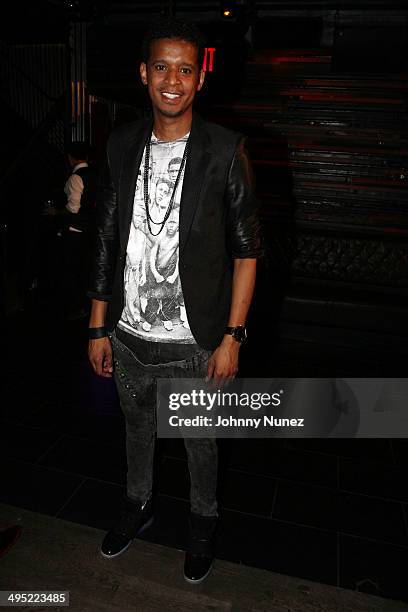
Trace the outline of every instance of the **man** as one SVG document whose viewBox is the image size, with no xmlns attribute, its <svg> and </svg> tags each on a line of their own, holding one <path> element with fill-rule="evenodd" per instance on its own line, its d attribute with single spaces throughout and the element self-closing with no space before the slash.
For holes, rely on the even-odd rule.
<svg viewBox="0 0 408 612">
<path fill-rule="evenodd" d="M 152 213 L 153 222 L 158 221 L 162 219 L 168 206 L 173 186 L 168 180 L 160 176 L 157 181 L 155 190 L 154 201 L 152 205 L 151 213 Z"/>
<path fill-rule="evenodd" d="M 84 143 L 78 142 L 74 142 L 67 148 L 67 157 L 72 171 L 65 185 L 64 190 L 67 197 L 66 210 L 71 214 L 69 217 L 69 229 L 77 233 L 89 230 L 89 217 L 93 215 L 95 204 L 95 174 L 88 164 L 88 146 Z"/>
<path fill-rule="evenodd" d="M 122 318 L 135 327 L 141 321 L 139 288 L 145 284 L 146 280 L 146 263 L 144 255 L 147 236 L 144 203 L 136 200 L 133 207 L 132 230 L 133 236 L 126 257 L 126 276 L 124 280 L 124 293 L 126 297 L 126 301 L 122 315 Z"/>
<path fill-rule="evenodd" d="M 205 74 L 201 69 L 204 49 L 200 35 L 192 25 L 167 19 L 159 23 L 145 36 L 140 74 L 143 84 L 147 87 L 153 110 L 153 119 L 126 125 L 113 132 L 107 146 L 107 163 L 98 201 L 96 251 L 89 295 L 92 299 L 90 326 L 89 358 L 96 373 L 105 377 L 112 377 L 113 369 L 126 424 L 128 473 L 125 506 L 118 524 L 105 536 L 101 552 L 107 557 L 115 557 L 126 549 L 136 535 L 152 523 L 152 470 L 156 430 L 155 417 L 155 382 L 158 377 L 207 377 L 219 382 L 234 377 L 238 369 L 238 356 L 255 281 L 256 258 L 260 253 L 259 231 L 248 162 L 240 136 L 219 126 L 205 122 L 192 111 L 195 94 L 203 87 Z M 166 228 L 169 220 L 178 227 L 178 267 L 182 295 L 180 299 L 188 325 L 182 320 L 169 331 L 161 325 L 152 326 L 148 332 L 128 325 L 122 314 L 125 302 L 124 285 L 126 254 L 132 243 L 131 223 L 133 202 L 141 197 L 145 200 L 147 232 L 145 266 L 150 266 L 151 250 Z M 209 573 L 213 559 L 212 543 L 218 515 L 216 495 L 217 469 L 217 439 L 185 438 L 185 444 L 191 480 L 189 525 L 190 533 L 183 574 L 190 583 L 200 583 Z M 150 204 L 157 177 L 166 175 L 169 161 L 177 156 L 182 159 L 167 207 L 159 220 L 151 215 Z M 142 195 L 135 193 L 139 169 L 143 175 Z"/>
<path fill-rule="evenodd" d="M 48 207 L 45 212 L 49 215 L 59 215 L 63 221 L 62 237 L 63 277 L 62 283 L 65 309 L 69 319 L 83 318 L 88 315 L 86 293 L 88 282 L 90 247 L 90 237 L 93 232 L 96 194 L 96 174 L 93 168 L 88 165 L 88 148 L 86 144 L 81 142 L 73 142 L 67 149 L 66 153 L 71 172 L 64 186 L 64 192 L 66 196 L 66 205 L 62 208 Z"/>
</svg>

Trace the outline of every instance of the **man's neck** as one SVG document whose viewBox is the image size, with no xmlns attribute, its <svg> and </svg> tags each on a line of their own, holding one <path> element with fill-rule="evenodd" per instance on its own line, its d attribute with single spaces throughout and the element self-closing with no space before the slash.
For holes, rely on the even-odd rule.
<svg viewBox="0 0 408 612">
<path fill-rule="evenodd" d="M 174 141 L 184 136 L 191 131 L 192 116 L 172 118 L 173 117 L 165 117 L 161 115 L 155 115 L 153 129 L 154 134 L 159 140 L 166 141 Z"/>
</svg>

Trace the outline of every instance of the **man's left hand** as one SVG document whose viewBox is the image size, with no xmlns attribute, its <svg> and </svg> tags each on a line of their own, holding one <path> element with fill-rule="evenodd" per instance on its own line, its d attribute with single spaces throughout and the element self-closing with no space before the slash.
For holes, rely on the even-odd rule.
<svg viewBox="0 0 408 612">
<path fill-rule="evenodd" d="M 240 343 L 236 341 L 233 337 L 228 335 L 224 337 L 223 341 L 221 343 L 211 356 L 208 362 L 207 374 L 206 381 L 212 379 L 216 382 L 221 382 L 233 380 L 238 370 L 238 362 Z"/>
</svg>

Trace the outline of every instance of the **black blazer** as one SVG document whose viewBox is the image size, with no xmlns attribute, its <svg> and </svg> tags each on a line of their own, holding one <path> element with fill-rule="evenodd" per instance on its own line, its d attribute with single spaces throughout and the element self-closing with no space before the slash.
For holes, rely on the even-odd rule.
<svg viewBox="0 0 408 612">
<path fill-rule="evenodd" d="M 179 272 L 190 328 L 197 342 L 202 348 L 213 350 L 221 341 L 228 321 L 231 299 L 233 262 L 234 258 L 255 258 L 261 254 L 259 224 L 249 162 L 243 146 L 242 136 L 217 125 L 205 122 L 194 112 L 190 140 L 190 152 L 186 165 L 180 207 L 179 240 Z M 109 331 L 114 329 L 121 315 L 124 301 L 124 269 L 137 176 L 145 145 L 153 127 L 152 120 L 144 120 L 122 126 L 113 131 L 107 144 L 107 157 L 97 196 L 97 213 L 94 257 L 92 263 L 89 297 L 109 302 L 107 310 L 106 325 Z"/>
</svg>

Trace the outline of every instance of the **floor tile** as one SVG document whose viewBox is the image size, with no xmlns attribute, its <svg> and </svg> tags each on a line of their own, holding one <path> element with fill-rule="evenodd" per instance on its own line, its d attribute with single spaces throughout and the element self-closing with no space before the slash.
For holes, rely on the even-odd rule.
<svg viewBox="0 0 408 612">
<path fill-rule="evenodd" d="M 331 439 L 292 439 L 288 441 L 288 446 L 293 449 L 319 453 L 349 457 L 362 458 L 368 461 L 389 463 L 393 464 L 394 462 L 390 444 L 388 439 L 365 439 L 359 438 L 347 439 L 333 438 Z"/>
<path fill-rule="evenodd" d="M 405 521 L 402 504 L 396 502 L 386 501 L 360 495 L 341 494 L 339 514 L 340 520 L 340 531 L 361 536 L 384 541 L 401 545 L 408 546 L 408 540 Z"/>
<path fill-rule="evenodd" d="M 406 476 L 406 467 L 380 463 L 376 464 L 360 459 L 341 457 L 339 461 L 339 486 L 341 490 L 376 496 L 392 500 L 396 500 L 408 502 L 408 482 Z"/>
<path fill-rule="evenodd" d="M 64 430 L 64 424 L 67 422 L 72 422 L 73 415 L 71 411 L 65 411 L 61 405 L 54 401 L 42 401 L 36 408 L 26 415 L 22 423 L 28 427 L 38 427 L 47 430 L 61 433 L 62 434 Z"/>
<path fill-rule="evenodd" d="M 339 587 L 377 594 L 384 597 L 408 601 L 408 584 L 406 578 L 406 572 L 408 565 L 408 549 L 388 544 L 370 541 L 341 534 L 339 548 Z"/>
<path fill-rule="evenodd" d="M 332 489 L 320 487 L 314 487 L 280 481 L 278 485 L 273 518 L 335 531 L 361 536 L 408 546 L 404 515 L 401 504 L 365 496 L 349 494 Z"/>
<path fill-rule="evenodd" d="M 126 487 L 90 479 L 86 479 L 81 486 L 67 504 L 59 509 L 58 516 L 59 518 L 91 526 L 100 529 L 106 530 L 110 529 L 119 515 L 120 509 L 123 503 L 123 499 Z"/>
<path fill-rule="evenodd" d="M 58 440 L 59 434 L 57 433 L 10 423 L 0 425 L 0 451 L 2 456 L 14 459 L 35 463 L 38 458 Z"/>
<path fill-rule="evenodd" d="M 2 462 L 2 485 L 0 489 L 0 497 L 2 502 L 21 507 L 37 512 L 54 515 L 58 510 L 70 497 L 83 481 L 82 477 L 74 474 L 63 473 L 59 471 L 12 460 Z"/>
<path fill-rule="evenodd" d="M 268 478 L 255 474 L 250 474 L 233 470 L 229 470 L 220 476 L 219 489 L 219 503 L 222 508 L 241 511 L 241 512 L 263 516 L 270 516 L 272 510 L 272 506 L 276 483 L 274 479 Z"/>
<path fill-rule="evenodd" d="M 47 400 L 47 390 L 43 388 L 47 386 L 47 380 L 39 377 L 37 378 L 19 374 L 16 377 L 14 372 L 7 372 L 4 376 L 4 385 L 2 382 L 2 417 L 6 418 L 10 421 L 21 423 L 32 414 L 36 412 Z M 58 403 L 54 401 L 54 406 Z"/>
<path fill-rule="evenodd" d="M 105 415 L 98 415 L 87 413 L 81 415 L 76 413 L 70 418 L 66 418 L 61 426 L 62 431 L 69 436 L 85 439 L 103 444 L 124 448 L 126 443 L 125 422 L 122 414 L 116 415 L 107 414 Z"/>
<path fill-rule="evenodd" d="M 283 478 L 296 481 L 333 487 L 337 485 L 337 458 L 333 456 L 323 458 L 316 454 L 300 452 L 296 450 L 286 449 L 284 445 L 287 441 L 282 440 L 264 439 L 255 440 L 245 439 L 241 440 L 230 440 L 227 463 L 230 468 L 243 470 L 261 475 L 265 475 L 276 478 Z"/>
<path fill-rule="evenodd" d="M 310 528 L 287 524 L 269 519 L 253 517 L 241 513 L 224 510 L 221 515 L 221 522 L 217 535 L 217 555 L 221 558 L 272 571 L 296 576 L 329 584 L 336 584 L 337 576 L 337 534 L 325 532 Z"/>
<path fill-rule="evenodd" d="M 334 489 L 319 487 L 313 487 L 285 481 L 279 481 L 277 485 L 277 492 L 273 511 L 272 518 L 293 523 L 303 524 L 312 527 L 336 531 L 339 526 L 339 504 L 338 491 Z"/>
<path fill-rule="evenodd" d="M 85 477 L 95 478 L 114 483 L 121 484 L 125 482 L 127 469 L 126 464 L 126 455 L 124 445 L 110 445 L 80 438 L 64 436 L 40 462 L 41 465 L 53 467 L 66 471 L 70 471 Z"/>
</svg>

